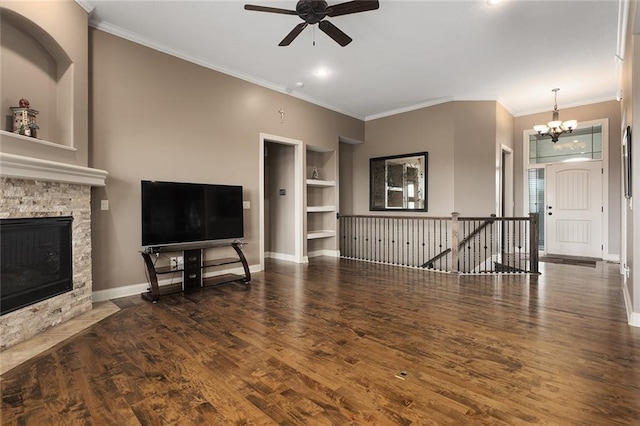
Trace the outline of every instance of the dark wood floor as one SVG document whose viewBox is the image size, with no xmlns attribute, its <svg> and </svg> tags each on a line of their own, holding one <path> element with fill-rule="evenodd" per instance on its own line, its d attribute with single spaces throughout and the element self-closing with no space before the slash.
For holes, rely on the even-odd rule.
<svg viewBox="0 0 640 426">
<path fill-rule="evenodd" d="M 640 420 L 640 330 L 627 324 L 617 265 L 598 263 L 597 268 L 543 263 L 540 278 L 476 276 L 458 278 L 437 273 L 344 260 L 319 258 L 306 265 L 269 262 L 266 272 L 255 274 L 251 290 L 245 292 L 242 285 L 230 284 L 188 296 L 169 296 L 155 306 L 137 296 L 116 300 L 123 310 L 2 376 L 2 423 L 38 425 L 65 424 L 127 425 L 204 424 L 530 424 L 571 425 L 638 424 Z M 395 376 L 406 371 L 405 379 Z"/>
</svg>

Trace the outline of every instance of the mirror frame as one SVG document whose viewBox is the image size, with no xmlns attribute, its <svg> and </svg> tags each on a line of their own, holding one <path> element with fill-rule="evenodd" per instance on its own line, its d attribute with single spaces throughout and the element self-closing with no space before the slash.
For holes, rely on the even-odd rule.
<svg viewBox="0 0 640 426">
<path fill-rule="evenodd" d="M 626 199 L 630 199 L 632 196 L 632 148 L 631 127 L 627 126 L 624 131 L 623 138 L 622 156 L 623 170 L 624 196 Z"/>
<path fill-rule="evenodd" d="M 370 187 L 369 200 L 370 202 L 369 211 L 419 211 L 424 212 L 428 211 L 428 152 L 419 152 L 415 153 L 372 158 L 370 160 Z M 406 176 L 406 166 L 417 162 L 422 164 L 422 171 L 418 170 L 417 174 L 418 188 L 423 188 L 422 207 L 414 208 L 406 207 L 406 198 L 404 194 L 401 201 L 403 206 L 394 207 L 388 205 L 387 197 L 389 192 L 388 179 L 386 172 L 388 164 L 403 165 L 402 180 L 403 178 L 402 188 L 403 195 L 407 188 L 405 180 Z M 403 159 L 408 160 L 403 163 Z"/>
</svg>

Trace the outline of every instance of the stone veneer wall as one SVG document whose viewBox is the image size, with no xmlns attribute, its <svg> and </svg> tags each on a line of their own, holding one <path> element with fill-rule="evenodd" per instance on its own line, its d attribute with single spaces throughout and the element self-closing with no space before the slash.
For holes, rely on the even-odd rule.
<svg viewBox="0 0 640 426">
<path fill-rule="evenodd" d="M 73 290 L 13 312 L 0 316 L 0 351 L 30 338 L 53 326 L 72 318 L 92 308 L 91 222 L 90 186 L 63 183 L 6 178 L 0 178 L 0 218 L 18 218 L 64 216 L 72 216 Z"/>
</svg>

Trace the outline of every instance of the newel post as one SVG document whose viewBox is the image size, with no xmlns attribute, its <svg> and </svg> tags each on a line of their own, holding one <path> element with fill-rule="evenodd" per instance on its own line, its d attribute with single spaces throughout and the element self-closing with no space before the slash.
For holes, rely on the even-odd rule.
<svg viewBox="0 0 640 426">
<path fill-rule="evenodd" d="M 459 260 L 459 229 L 458 224 L 459 212 L 451 212 L 452 220 L 452 248 L 451 246 L 452 254 L 452 260 L 451 273 L 459 273 L 459 268 L 458 264 Z"/>
<path fill-rule="evenodd" d="M 529 243 L 529 251 L 530 269 L 529 267 L 531 273 L 539 274 L 539 234 L 538 213 L 529 213 L 529 236 L 530 234 Z"/>
</svg>

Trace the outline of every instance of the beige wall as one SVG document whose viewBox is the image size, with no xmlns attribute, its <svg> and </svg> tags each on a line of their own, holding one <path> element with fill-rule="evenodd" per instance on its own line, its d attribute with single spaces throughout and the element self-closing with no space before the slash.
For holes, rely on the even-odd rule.
<svg viewBox="0 0 640 426">
<path fill-rule="evenodd" d="M 434 216 L 448 216 L 455 210 L 465 216 L 487 216 L 495 212 L 497 121 L 497 107 L 495 101 L 467 101 L 463 102 L 450 102 L 367 122 L 365 144 L 353 145 L 353 214 L 375 214 L 388 215 L 388 212 L 369 212 L 369 158 L 426 151 L 429 155 L 427 192 L 428 196 L 428 212 L 421 215 Z M 509 128 L 509 123 L 500 125 Z M 406 213 L 413 216 L 417 213 Z"/>
<path fill-rule="evenodd" d="M 20 97 L 26 97 L 31 103 L 31 107 L 39 111 L 40 138 L 46 139 L 54 145 L 47 145 L 2 134 L 0 138 L 2 152 L 84 166 L 88 166 L 88 24 L 86 11 L 72 0 L 58 1 L 3 1 L 0 9 L 2 21 L 2 49 L 1 106 L 4 116 L 9 114 L 9 106 L 16 106 Z M 34 85 L 25 84 L 26 79 L 33 79 Z M 7 131 L 7 124 L 3 118 L 2 129 Z M 61 149 L 55 145 L 62 145 L 73 149 Z"/>
<path fill-rule="evenodd" d="M 339 213 L 342 215 L 350 215 L 354 214 L 354 200 L 353 187 L 352 183 L 354 178 L 353 161 L 353 157 L 354 145 L 347 143 L 339 143 L 339 150 Z"/>
<path fill-rule="evenodd" d="M 620 103 L 616 101 L 610 101 L 571 108 L 560 108 L 560 119 L 575 119 L 579 122 L 608 118 L 609 134 L 608 166 L 609 170 L 609 193 L 608 197 L 609 217 L 608 229 L 609 241 L 609 252 L 604 255 L 615 255 L 620 254 L 620 227 L 621 183 L 621 124 Z M 515 154 L 515 171 L 516 215 L 523 214 L 525 207 L 523 197 L 523 148 L 523 132 L 533 128 L 534 125 L 548 122 L 553 112 L 548 112 L 516 117 L 514 126 Z"/>
<path fill-rule="evenodd" d="M 514 201 L 515 194 L 514 179 L 514 171 L 513 164 L 515 160 L 513 152 L 514 144 L 514 117 L 500 104 L 496 102 L 496 150 L 495 167 L 496 173 L 500 173 L 500 168 L 503 167 L 506 178 L 504 184 L 502 182 L 502 177 L 496 180 L 496 194 L 500 194 L 500 185 L 504 185 L 504 201 L 505 205 L 504 208 L 505 216 L 520 216 L 521 213 L 515 214 Z M 503 147 L 506 147 L 507 156 L 505 164 L 502 164 L 502 155 Z M 497 215 L 501 215 L 500 204 L 503 201 L 496 201 L 496 207 L 495 211 Z"/>
<path fill-rule="evenodd" d="M 364 125 L 361 121 L 300 100 L 196 65 L 97 30 L 90 30 L 92 152 L 91 166 L 109 171 L 106 188 L 95 189 L 92 194 L 94 245 L 94 290 L 101 290 L 146 282 L 141 258 L 137 251 L 140 247 L 140 180 L 147 179 L 244 185 L 244 199 L 251 202 L 251 210 L 245 210 L 245 253 L 251 265 L 259 264 L 259 160 L 259 132 L 301 140 L 306 144 L 337 150 L 340 136 L 360 140 L 364 139 Z M 100 200 L 110 199 L 110 211 L 100 211 Z M 285 112 L 284 123 L 278 111 L 281 107 Z"/>
<path fill-rule="evenodd" d="M 0 27 L 0 37 L 2 48 L 0 66 L 1 71 L 0 75 L 2 91 L 2 105 L 3 117 L 6 113 L 11 114 L 10 107 L 17 107 L 21 98 L 25 96 L 31 103 L 31 107 L 40 113 L 35 117 L 40 128 L 36 137 L 49 141 L 58 141 L 57 108 L 57 62 L 47 50 L 37 40 L 24 30 L 14 21 L 3 16 L 2 23 Z M 14 127 L 3 119 L 2 130 L 12 131 Z"/>
<path fill-rule="evenodd" d="M 396 115 L 369 121 L 365 123 L 365 143 L 353 146 L 353 213 L 357 215 L 369 214 L 378 215 L 389 215 L 389 212 L 369 212 L 369 162 L 370 158 L 427 151 L 429 153 L 427 181 L 428 212 L 420 215 L 437 216 L 450 215 L 454 208 L 454 171 L 452 166 L 454 154 L 454 103 L 450 102 Z M 417 213 L 408 213 L 409 216 Z"/>
<path fill-rule="evenodd" d="M 496 199 L 496 101 L 467 101 L 465 102 L 454 102 L 454 159 L 453 166 L 455 178 L 454 189 L 454 210 L 462 216 L 475 216 L 486 217 L 495 213 Z"/>
</svg>

